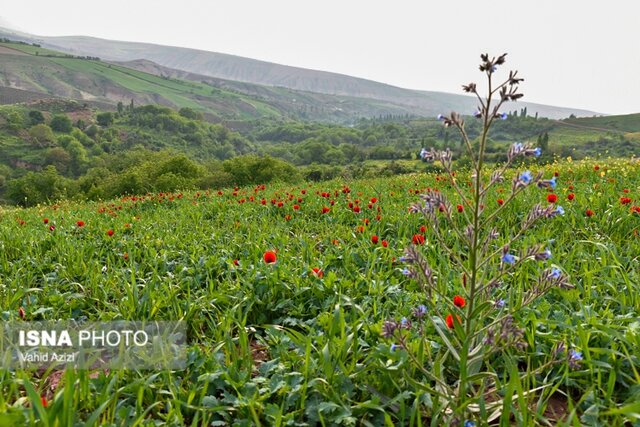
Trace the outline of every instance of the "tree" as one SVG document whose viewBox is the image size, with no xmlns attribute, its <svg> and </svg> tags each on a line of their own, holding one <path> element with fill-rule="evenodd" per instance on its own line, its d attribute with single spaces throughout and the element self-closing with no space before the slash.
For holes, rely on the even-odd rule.
<svg viewBox="0 0 640 427">
<path fill-rule="evenodd" d="M 48 151 L 45 160 L 45 165 L 53 165 L 56 169 L 59 174 L 63 175 L 67 174 L 71 165 L 72 161 L 71 155 L 67 151 L 60 147 L 54 147 Z"/>
<path fill-rule="evenodd" d="M 35 125 L 44 123 L 45 119 L 44 116 L 41 111 L 35 110 L 31 110 L 28 115 L 29 117 L 30 123 L 31 125 Z"/>
<path fill-rule="evenodd" d="M 36 146 L 43 147 L 47 146 L 54 145 L 55 137 L 50 127 L 44 124 L 39 124 L 32 127 L 29 132 L 32 142 L 34 142 Z"/>
<path fill-rule="evenodd" d="M 105 127 L 107 127 L 113 124 L 114 120 L 114 114 L 110 112 L 102 112 L 104 113 L 99 113 L 96 117 L 97 122 L 100 126 Z"/>
<path fill-rule="evenodd" d="M 124 111 L 124 107 L 123 103 L 119 101 L 117 105 L 117 109 L 118 115 L 122 115 Z"/>
<path fill-rule="evenodd" d="M 67 133 L 71 132 L 72 128 L 73 128 L 71 119 L 68 116 L 61 114 L 54 116 L 51 121 L 50 126 L 52 130 L 59 132 Z"/>
</svg>

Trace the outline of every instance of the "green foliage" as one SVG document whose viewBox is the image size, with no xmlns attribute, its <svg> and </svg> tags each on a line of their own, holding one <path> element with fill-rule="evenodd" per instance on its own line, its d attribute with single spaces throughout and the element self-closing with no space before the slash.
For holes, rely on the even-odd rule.
<svg viewBox="0 0 640 427">
<path fill-rule="evenodd" d="M 40 147 L 46 147 L 52 145 L 55 141 L 55 137 L 51 128 L 44 124 L 39 124 L 34 126 L 29 129 L 29 134 L 34 144 Z"/>
<path fill-rule="evenodd" d="M 51 118 L 50 126 L 53 131 L 65 133 L 70 133 L 73 127 L 71 119 L 67 115 L 61 114 L 56 114 Z"/>
<path fill-rule="evenodd" d="M 99 125 L 103 127 L 107 127 L 112 125 L 114 122 L 114 114 L 111 112 L 104 112 L 96 115 L 96 120 L 98 124 Z"/>
<path fill-rule="evenodd" d="M 40 124 L 42 124 L 45 122 L 45 118 L 41 111 L 35 110 L 31 110 L 28 114 L 29 118 L 29 122 L 32 126 Z"/>
</svg>

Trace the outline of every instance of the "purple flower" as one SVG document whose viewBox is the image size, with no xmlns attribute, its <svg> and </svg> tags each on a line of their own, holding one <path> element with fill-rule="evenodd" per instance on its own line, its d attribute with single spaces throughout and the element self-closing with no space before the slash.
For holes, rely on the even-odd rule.
<svg viewBox="0 0 640 427">
<path fill-rule="evenodd" d="M 478 110 L 472 115 L 476 118 L 480 118 L 482 116 L 482 112 L 479 110 Z"/>
<path fill-rule="evenodd" d="M 561 270 L 557 268 L 553 267 L 549 275 L 549 277 L 553 279 L 557 279 L 560 278 L 561 274 Z"/>
<path fill-rule="evenodd" d="M 506 120 L 508 117 L 507 113 L 506 113 L 502 112 L 504 113 L 499 113 L 499 118 L 502 120 Z"/>
<path fill-rule="evenodd" d="M 445 118 L 445 116 L 441 114 L 438 114 L 437 119 L 440 120 L 444 120 Z"/>
<path fill-rule="evenodd" d="M 497 309 L 503 309 L 506 304 L 505 300 L 503 299 L 499 299 L 494 303 L 494 307 Z"/>
</svg>

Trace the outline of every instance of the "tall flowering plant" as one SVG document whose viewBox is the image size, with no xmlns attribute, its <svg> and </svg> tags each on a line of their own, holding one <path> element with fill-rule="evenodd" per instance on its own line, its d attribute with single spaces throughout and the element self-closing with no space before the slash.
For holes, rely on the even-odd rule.
<svg viewBox="0 0 640 427">
<path fill-rule="evenodd" d="M 465 188 L 457 179 L 450 150 L 438 151 L 432 149 L 421 153 L 424 160 L 440 162 L 446 171 L 457 201 L 453 203 L 443 192 L 429 191 L 409 211 L 425 216 L 433 235 L 433 241 L 426 245 L 414 244 L 408 247 L 402 259 L 407 264 L 402 273 L 418 282 L 426 294 L 425 303 L 413 309 L 412 318 L 390 319 L 383 324 L 383 335 L 391 340 L 393 350 L 408 352 L 410 359 L 427 380 L 419 386 L 434 398 L 432 416 L 450 425 L 465 422 L 466 426 L 493 420 L 501 415 L 504 377 L 493 368 L 493 361 L 498 351 L 505 356 L 521 352 L 527 347 L 524 330 L 518 324 L 518 312 L 552 289 L 572 287 L 562 270 L 551 263 L 552 254 L 546 242 L 522 248 L 522 236 L 538 223 L 564 214 L 563 208 L 557 204 L 534 205 L 514 231 L 502 230 L 500 224 L 505 209 L 522 193 L 532 188 L 556 188 L 556 178 L 544 179 L 542 172 L 535 174 L 527 170 L 516 172 L 511 179 L 510 192 L 492 209 L 488 209 L 487 196 L 492 187 L 504 182 L 512 172 L 515 160 L 521 157 L 538 157 L 542 150 L 527 143 L 514 143 L 508 150 L 506 163 L 489 171 L 484 162 L 489 130 L 495 121 L 509 118 L 502 110 L 503 104 L 520 99 L 519 85 L 523 80 L 516 71 L 510 71 L 506 79 L 496 82 L 496 72 L 505 62 L 506 53 L 495 58 L 483 53 L 479 70 L 485 75 L 488 87 L 484 97 L 479 94 L 476 83 L 465 84 L 462 90 L 476 96 L 479 105 L 473 116 L 482 122 L 482 131 L 477 141 L 471 141 L 465 129 L 465 119 L 456 112 L 438 116 L 445 126 L 458 129 L 472 164 L 470 186 Z M 573 349 L 566 351 L 564 343 L 558 343 L 547 361 L 536 369 L 541 370 L 566 359 L 572 368 L 580 365 L 581 354 Z M 419 351 L 415 348 L 434 347 L 426 329 L 436 331 L 444 345 L 440 351 Z M 540 263 L 536 277 L 526 272 L 516 274 L 523 265 L 531 262 Z"/>
</svg>

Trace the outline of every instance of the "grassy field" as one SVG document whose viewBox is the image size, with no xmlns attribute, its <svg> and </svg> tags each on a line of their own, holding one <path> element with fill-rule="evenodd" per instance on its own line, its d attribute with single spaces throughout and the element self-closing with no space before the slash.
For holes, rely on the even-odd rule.
<svg viewBox="0 0 640 427">
<path fill-rule="evenodd" d="M 403 271 L 402 256 L 417 234 L 426 237 L 419 250 L 440 273 L 437 288 L 446 298 L 465 291 L 458 277 L 451 276 L 447 255 L 436 245 L 431 225 L 406 210 L 426 189 L 439 189 L 457 202 L 450 184 L 439 175 L 416 174 L 386 179 L 287 186 L 275 185 L 192 193 L 152 194 L 96 203 L 61 203 L 24 210 L 8 208 L 0 210 L 0 309 L 4 320 L 31 320 L 89 319 L 94 320 L 186 320 L 189 332 L 189 355 L 186 370 L 153 372 L 128 370 L 0 371 L 0 425 L 155 425 L 429 425 L 438 411 L 437 398 L 429 394 L 430 382 L 411 360 L 409 353 L 381 335 L 385 319 L 414 318 L 412 312 L 429 297 Z M 556 204 L 564 206 L 565 215 L 547 220 L 527 232 L 519 250 L 534 242 L 546 242 L 553 255 L 548 261 L 531 261 L 492 291 L 508 310 L 518 304 L 517 289 L 525 289 L 540 266 L 561 268 L 575 288 L 556 289 L 519 313 L 515 320 L 524 330 L 525 350 L 497 354 L 490 366 L 500 379 L 545 367 L 549 355 L 559 342 L 583 355 L 578 368 L 570 369 L 566 362 L 553 364 L 517 386 L 538 390 L 506 402 L 496 424 L 639 425 L 640 399 L 640 214 L 633 207 L 640 204 L 640 163 L 627 161 L 585 162 L 548 165 L 544 171 L 546 178 L 557 173 Z M 496 248 L 518 230 L 521 219 L 535 203 L 548 204 L 548 190 L 532 188 L 503 211 Z M 444 378 L 456 368 L 442 336 L 426 323 L 411 349 L 446 360 Z M 509 195 L 509 178 L 488 196 L 487 216 Z M 265 253 L 274 251 L 276 263 L 265 263 Z M 462 221 L 463 212 L 454 212 L 454 221 Z M 469 417 L 484 426 L 481 415 Z"/>
</svg>

